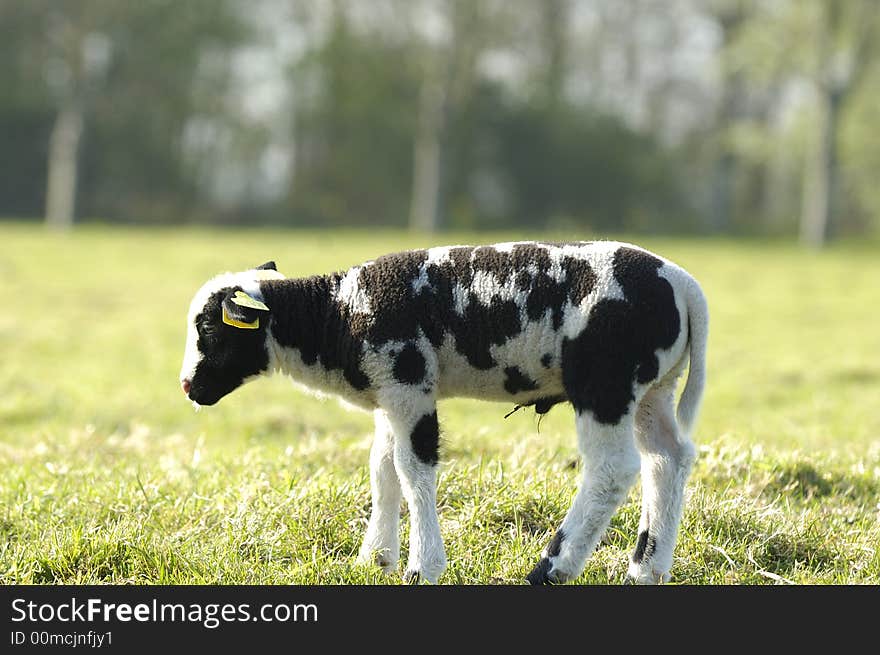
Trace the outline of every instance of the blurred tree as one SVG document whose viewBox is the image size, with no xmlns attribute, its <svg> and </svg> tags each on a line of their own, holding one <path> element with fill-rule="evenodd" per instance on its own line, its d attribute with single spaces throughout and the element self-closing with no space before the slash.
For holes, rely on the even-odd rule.
<svg viewBox="0 0 880 655">
<path fill-rule="evenodd" d="M 437 0 L 417 8 L 420 12 L 433 12 L 440 22 L 434 30 L 435 34 L 421 34 L 417 54 L 421 74 L 417 122 L 414 137 L 412 188 L 412 199 L 410 204 L 409 223 L 412 229 L 431 232 L 442 226 L 447 209 L 447 175 L 445 169 L 449 158 L 450 122 L 457 120 L 457 116 L 469 100 L 477 77 L 477 67 L 481 55 L 498 35 L 498 25 L 494 20 L 498 8 L 485 0 Z"/>
<path fill-rule="evenodd" d="M 191 0 L 183 4 L 167 0 L 142 0 L 136 3 L 112 3 L 112 22 L 107 32 L 112 41 L 112 55 L 102 93 L 96 96 L 92 114 L 91 139 L 85 153 L 89 177 L 83 181 L 87 211 L 102 216 L 169 222 L 189 218 L 206 208 L 207 200 L 199 187 L 202 164 L 210 161 L 229 135 L 241 129 L 236 98 L 231 97 L 231 57 L 251 35 L 238 4 L 229 0 Z M 193 141 L 217 145 L 199 149 L 199 160 L 193 162 L 189 149 Z"/>
<path fill-rule="evenodd" d="M 745 37 L 762 18 L 756 0 L 713 0 L 710 11 L 720 30 L 719 55 L 716 60 L 718 79 L 717 109 L 706 140 L 713 154 L 711 213 L 713 231 L 721 233 L 767 231 L 790 228 L 791 222 L 779 217 L 798 211 L 798 200 L 788 191 L 786 163 L 795 156 L 779 118 L 785 109 L 785 93 L 792 74 L 781 59 L 772 57 L 751 59 L 754 45 Z M 750 44 L 743 57 L 743 42 Z M 760 69 L 760 74 L 752 74 L 752 66 Z"/>
<path fill-rule="evenodd" d="M 110 53 L 110 40 L 101 30 L 109 15 L 108 6 L 98 0 L 90 2 L 49 3 L 45 8 L 47 23 L 49 52 L 47 81 L 56 109 L 56 115 L 49 142 L 46 196 L 46 221 L 49 226 L 58 229 L 68 229 L 73 225 L 76 200 L 80 142 L 86 114 L 90 109 L 92 98 L 106 70 Z"/>
<path fill-rule="evenodd" d="M 519 225 L 535 224 L 565 226 L 581 223 L 595 230 L 609 231 L 660 229 L 657 217 L 667 218 L 667 229 L 681 228 L 689 218 L 681 201 L 674 155 L 657 143 L 653 136 L 633 130 L 615 117 L 577 108 L 555 109 L 552 120 L 547 120 L 546 109 L 529 107 L 509 107 L 498 111 L 495 127 L 498 152 L 497 164 L 515 209 L 514 218 Z"/>
<path fill-rule="evenodd" d="M 865 77 L 876 55 L 875 43 L 880 36 L 880 5 L 874 0 L 822 0 L 816 16 L 817 26 L 816 52 L 813 76 L 818 102 L 818 142 L 809 162 L 805 186 L 800 236 L 804 243 L 816 247 L 823 246 L 833 228 L 833 218 L 839 206 L 839 192 L 840 172 L 838 145 L 842 115 L 846 103 Z"/>
<path fill-rule="evenodd" d="M 111 0 L 0 2 L 0 209 L 6 214 L 51 216 L 53 225 L 68 225 L 74 216 L 95 215 L 107 220 L 249 222 L 272 220 L 292 225 L 385 224 L 424 230 L 510 226 L 583 226 L 604 231 L 705 229 L 716 232 L 799 233 L 805 242 L 820 243 L 830 234 L 878 227 L 876 107 L 880 93 L 876 48 L 880 3 L 870 0 L 515 0 L 220 0 L 115 2 Z"/>
<path fill-rule="evenodd" d="M 535 225 L 584 223 L 601 229 L 647 228 L 663 216 L 679 229 L 689 221 L 684 203 L 677 200 L 681 192 L 675 155 L 656 139 L 599 110 L 572 102 L 566 91 L 572 71 L 568 49 L 574 4 L 571 0 L 544 3 L 447 0 L 336 2 L 299 5 L 313 45 L 292 70 L 296 101 L 296 161 L 285 205 L 289 219 L 300 223 L 401 224 L 405 218 L 413 229 L 500 227 L 509 224 Z M 541 26 L 539 39 L 534 39 L 534 24 Z M 523 49 L 524 39 L 536 47 Z"/>
<path fill-rule="evenodd" d="M 363 5 L 336 0 L 331 4 L 316 2 L 310 8 L 327 23 L 322 34 L 319 28 L 310 49 L 294 65 L 291 78 L 295 89 L 296 133 L 295 166 L 284 202 L 283 220 L 315 225 L 380 223 L 401 226 L 405 224 L 408 202 L 406 192 L 410 188 L 413 127 L 418 94 L 418 76 L 406 36 L 377 38 L 376 14 L 368 16 L 369 20 L 355 20 L 351 14 Z"/>
<path fill-rule="evenodd" d="M 110 218 L 172 219 L 195 206 L 194 179 L 186 163 L 185 132 L 200 115 L 210 114 L 215 125 L 229 114 L 225 97 L 228 74 L 228 55 L 246 36 L 245 22 L 233 3 L 199 0 L 181 4 L 165 0 L 145 0 L 135 3 L 121 3 L 110 0 L 35 0 L 25 3 L 0 4 L 0 48 L 7 54 L 0 70 L 5 87 L 14 90 L 11 101 L 0 103 L 6 117 L 14 125 L 37 123 L 31 141 L 16 151 L 0 154 L 0 165 L 18 171 L 20 161 L 30 162 L 38 152 L 47 158 L 40 168 L 47 224 L 62 228 L 69 226 L 77 214 L 90 213 Z M 33 190 L 20 201 L 29 214 L 34 208 Z"/>
<path fill-rule="evenodd" d="M 880 36 L 880 5 L 874 0 L 810 0 L 800 2 L 754 3 L 755 17 L 744 25 L 731 55 L 748 75 L 753 84 L 767 84 L 770 80 L 783 91 L 797 89 L 799 82 L 807 81 L 812 88 L 814 102 L 810 122 L 803 125 L 807 147 L 801 175 L 801 199 L 799 233 L 802 242 L 813 247 L 822 246 L 835 230 L 840 228 L 845 208 L 840 195 L 842 170 L 839 159 L 839 139 L 847 118 L 846 109 L 850 98 L 854 96 L 877 59 L 874 43 Z M 792 93 L 779 92 L 776 99 L 790 98 Z M 779 135 L 766 135 L 778 141 Z"/>
<path fill-rule="evenodd" d="M 734 184 L 739 164 L 735 149 L 729 146 L 728 136 L 732 127 L 745 117 L 746 81 L 742 72 L 732 66 L 729 57 L 718 57 L 720 90 L 716 122 L 714 126 L 716 154 L 713 169 L 710 220 L 711 229 L 715 232 L 727 232 L 732 224 L 731 212 L 733 205 Z M 716 0 L 708 6 L 708 10 L 715 19 L 719 28 L 722 53 L 729 45 L 748 18 L 748 2 L 744 0 Z"/>
<path fill-rule="evenodd" d="M 863 209 L 849 226 L 849 234 L 863 234 L 870 230 L 880 233 L 880 186 L 877 181 L 880 170 L 880 132 L 876 129 L 880 122 L 880 66 L 874 66 L 858 89 L 852 95 L 840 136 L 840 157 L 843 182 L 839 188 L 844 198 L 848 198 Z"/>
<path fill-rule="evenodd" d="M 540 17 L 540 48 L 543 52 L 543 100 L 552 110 L 567 101 L 566 86 L 569 73 L 569 49 L 571 10 L 570 0 L 547 0 L 539 5 Z"/>
<path fill-rule="evenodd" d="M 0 121 L 0 211 L 21 216 L 42 215 L 45 197 L 47 146 L 53 115 L 48 87 L 42 83 L 45 72 L 44 66 L 47 55 L 47 42 L 43 36 L 44 20 L 37 3 L 0 2 Z"/>
</svg>

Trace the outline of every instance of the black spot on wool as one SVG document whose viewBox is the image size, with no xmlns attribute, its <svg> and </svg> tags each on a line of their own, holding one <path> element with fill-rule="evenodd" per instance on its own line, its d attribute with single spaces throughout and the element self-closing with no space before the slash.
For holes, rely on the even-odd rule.
<svg viewBox="0 0 880 655">
<path fill-rule="evenodd" d="M 488 305 L 482 304 L 470 289 L 475 269 L 470 260 L 475 248 L 458 246 L 450 251 L 449 260 L 440 265 L 426 265 L 427 251 L 421 250 L 398 253 L 377 258 L 373 264 L 365 266 L 360 271 L 358 281 L 370 300 L 371 313 L 352 315 L 352 333 L 374 345 L 396 340 L 413 340 L 422 332 L 436 348 L 440 346 L 447 331 L 453 335 L 457 349 L 475 368 L 488 369 L 497 365 L 489 351 L 491 344 L 499 345 L 521 330 L 518 308 L 514 302 L 493 297 Z M 454 288 L 461 285 L 467 292 L 467 305 L 463 315 L 454 312 Z M 423 267 L 428 284 L 415 291 L 413 284 L 422 274 Z"/>
<path fill-rule="evenodd" d="M 537 268 L 537 273 L 532 277 L 530 286 L 523 287 L 529 291 L 526 302 L 526 310 L 529 320 L 539 320 L 549 311 L 552 317 L 554 331 L 561 327 L 567 301 L 576 306 L 594 289 L 596 277 L 588 261 L 565 255 L 560 262 L 564 276 L 558 283 L 550 274 L 552 262 L 549 251 L 545 248 L 530 244 L 525 244 L 514 247 L 512 256 L 519 266 L 525 267 L 531 264 Z"/>
<path fill-rule="evenodd" d="M 349 311 L 331 299 L 330 291 L 339 283 L 340 275 L 314 276 L 310 278 L 261 281 L 260 287 L 265 303 L 270 307 L 272 320 L 271 329 L 273 335 L 281 346 L 298 349 L 305 365 L 319 364 L 328 370 L 340 370 L 348 383 L 356 390 L 364 390 L 370 387 L 370 380 L 361 368 L 363 340 L 353 334 Z"/>
<path fill-rule="evenodd" d="M 568 300 L 574 305 L 578 305 L 593 290 L 596 280 L 596 276 L 590 265 L 587 261 L 581 259 L 565 256 L 562 261 L 562 267 L 565 272 L 565 284 Z"/>
<path fill-rule="evenodd" d="M 533 244 L 516 244 L 508 251 L 502 251 L 490 246 L 453 248 L 446 262 L 426 267 L 431 290 L 422 292 L 433 301 L 434 320 L 423 329 L 435 347 L 442 343 L 444 328 L 454 336 L 456 349 L 476 369 L 487 370 L 497 365 L 490 351 L 491 345 L 500 345 L 521 332 L 523 317 L 535 322 L 551 311 L 554 329 L 560 329 L 566 302 L 578 303 L 593 289 L 596 277 L 587 261 L 565 256 L 562 261 L 563 278 L 559 283 L 550 276 L 552 261 L 548 248 Z M 515 288 L 526 292 L 525 312 L 512 300 L 503 300 L 497 295 L 492 297 L 488 305 L 481 303 L 470 287 L 477 272 L 491 273 L 499 285 L 507 285 L 512 277 Z M 463 315 L 454 311 L 456 285 L 461 286 L 467 297 Z"/>
<path fill-rule="evenodd" d="M 423 381 L 426 373 L 426 361 L 415 345 L 410 343 L 408 344 L 396 355 L 393 372 L 395 379 L 402 383 L 409 384 L 418 384 Z"/>
<path fill-rule="evenodd" d="M 639 534 L 636 548 L 632 557 L 632 561 L 637 564 L 642 562 L 644 558 L 650 558 L 654 553 L 656 546 L 656 537 L 650 536 L 647 531 L 643 531 Z"/>
<path fill-rule="evenodd" d="M 445 282 L 447 287 L 450 281 L 455 281 L 467 288 L 472 284 L 474 270 L 471 263 L 471 258 L 474 248 L 469 246 L 460 246 L 449 249 L 448 257 L 448 261 L 438 266 L 431 267 L 435 272 L 439 272 L 448 278 Z M 439 280 L 439 285 L 444 287 L 443 280 Z M 448 287 L 442 291 L 449 291 Z M 429 269 L 429 279 L 430 275 L 431 269 Z"/>
<path fill-rule="evenodd" d="M 556 533 L 548 546 L 548 554 L 551 558 L 560 555 L 562 543 L 566 537 L 564 531 L 560 528 Z"/>
<path fill-rule="evenodd" d="M 414 295 L 412 284 L 419 275 L 422 263 L 427 259 L 427 252 L 423 249 L 382 256 L 359 270 L 358 283 L 370 299 L 371 314 L 353 314 L 352 319 L 352 333 L 377 345 L 396 340 L 408 340 L 416 337 L 420 326 L 426 321 L 424 299 Z"/>
<path fill-rule="evenodd" d="M 228 295 L 242 287 L 232 287 L 219 290 L 211 295 L 202 310 L 194 319 L 198 335 L 197 347 L 202 356 L 191 381 L 190 399 L 202 405 L 212 405 L 242 384 L 245 378 L 261 373 L 268 368 L 268 353 L 265 346 L 266 334 L 266 321 L 261 321 L 259 328 L 253 330 L 236 328 L 222 322 L 222 301 Z"/>
<path fill-rule="evenodd" d="M 491 345 L 501 345 L 508 339 L 519 334 L 522 328 L 519 308 L 514 301 L 494 295 L 487 304 L 482 303 L 472 288 L 475 271 L 485 271 L 506 279 L 510 274 L 511 270 L 503 255 L 490 247 L 457 247 L 450 250 L 448 260 L 440 264 L 427 265 L 425 272 L 429 283 L 417 296 L 422 304 L 425 319 L 422 326 L 423 331 L 435 347 L 440 347 L 447 332 L 453 336 L 456 349 L 474 367 L 481 370 L 488 370 L 498 365 L 490 353 Z M 455 311 L 455 296 L 457 287 L 465 295 L 464 309 L 462 314 Z"/>
<path fill-rule="evenodd" d="M 539 385 L 533 380 L 527 376 L 516 366 L 504 368 L 505 379 L 504 384 L 504 389 L 513 396 L 522 391 L 530 391 L 538 389 Z"/>
<path fill-rule="evenodd" d="M 599 423 L 616 424 L 626 413 L 630 402 L 634 400 L 634 382 L 645 384 L 656 378 L 660 370 L 656 350 L 671 348 L 680 333 L 680 319 L 671 285 L 657 274 L 663 264 L 661 260 L 647 253 L 622 246 L 613 255 L 613 272 L 624 293 L 624 300 L 606 299 L 597 302 L 591 310 L 586 328 L 575 339 L 563 341 L 562 354 L 563 386 L 577 411 L 590 410 Z"/>
<path fill-rule="evenodd" d="M 550 368 L 552 363 L 553 357 L 551 353 L 545 353 L 541 358 L 541 363 L 544 368 Z"/>
<path fill-rule="evenodd" d="M 472 257 L 472 264 L 474 272 L 481 271 L 491 273 L 495 276 L 499 284 L 504 285 L 510 276 L 514 271 L 512 262 L 509 253 L 500 251 L 491 246 L 482 246 L 474 249 Z"/>
<path fill-rule="evenodd" d="M 480 302 L 475 294 L 471 294 L 468 305 L 462 318 L 453 312 L 449 318 L 451 331 L 455 337 L 457 350 L 466 357 L 469 363 L 476 368 L 483 370 L 491 369 L 497 365 L 489 350 L 492 345 L 501 345 L 508 339 L 520 333 L 521 327 L 519 308 L 513 300 L 503 300 L 497 296 L 493 297 L 488 306 Z"/>
<path fill-rule="evenodd" d="M 423 415 L 415 425 L 411 434 L 411 441 L 413 449 L 416 455 L 423 463 L 431 465 L 436 465 L 439 459 L 439 427 L 437 414 L 436 411 L 430 414 Z"/>
<path fill-rule="evenodd" d="M 644 557 L 648 539 L 648 531 L 643 531 L 639 533 L 636 547 L 631 560 L 635 563 L 640 563 Z"/>
</svg>

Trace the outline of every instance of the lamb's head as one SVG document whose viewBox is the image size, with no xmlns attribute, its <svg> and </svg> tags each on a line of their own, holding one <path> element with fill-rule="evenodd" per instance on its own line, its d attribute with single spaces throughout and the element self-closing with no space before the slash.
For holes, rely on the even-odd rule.
<svg viewBox="0 0 880 655">
<path fill-rule="evenodd" d="M 212 405 L 245 382 L 254 379 L 268 370 L 269 358 L 267 343 L 267 328 L 272 310 L 263 303 L 260 287 L 260 280 L 284 278 L 276 269 L 274 262 L 268 262 L 256 268 L 238 273 L 226 273 L 209 280 L 194 296 L 188 312 L 186 346 L 180 376 L 180 382 L 184 392 L 195 406 Z"/>
</svg>

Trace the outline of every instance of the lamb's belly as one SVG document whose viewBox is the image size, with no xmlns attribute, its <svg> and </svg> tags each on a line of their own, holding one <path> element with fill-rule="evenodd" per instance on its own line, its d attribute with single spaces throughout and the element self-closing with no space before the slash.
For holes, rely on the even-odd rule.
<svg viewBox="0 0 880 655">
<path fill-rule="evenodd" d="M 542 398 L 563 395 L 562 379 L 558 352 L 555 347 L 524 349 L 510 342 L 501 346 L 492 346 L 491 350 L 493 358 L 497 365 L 487 370 L 475 368 L 456 350 L 452 341 L 448 338 L 438 352 L 439 366 L 438 395 L 442 398 L 461 397 L 526 404 Z"/>
</svg>

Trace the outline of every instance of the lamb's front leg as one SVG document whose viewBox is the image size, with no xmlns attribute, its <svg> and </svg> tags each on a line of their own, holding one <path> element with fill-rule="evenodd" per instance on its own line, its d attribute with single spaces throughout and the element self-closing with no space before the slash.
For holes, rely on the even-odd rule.
<svg viewBox="0 0 880 655">
<path fill-rule="evenodd" d="M 387 416 L 383 409 L 374 411 L 375 433 L 370 455 L 370 471 L 372 510 L 364 540 L 357 561 L 364 564 L 378 564 L 386 574 L 396 570 L 399 559 L 399 526 L 401 489 L 394 463 L 394 440 L 392 428 Z"/>
<path fill-rule="evenodd" d="M 436 472 L 439 452 L 439 429 L 435 403 L 432 397 L 421 393 L 417 401 L 401 402 L 393 408 L 386 407 L 394 435 L 394 463 L 404 497 L 408 505 L 410 516 L 410 540 L 409 557 L 404 579 L 409 582 L 424 580 L 435 583 L 446 567 L 446 557 L 439 526 L 436 505 Z"/>
</svg>

